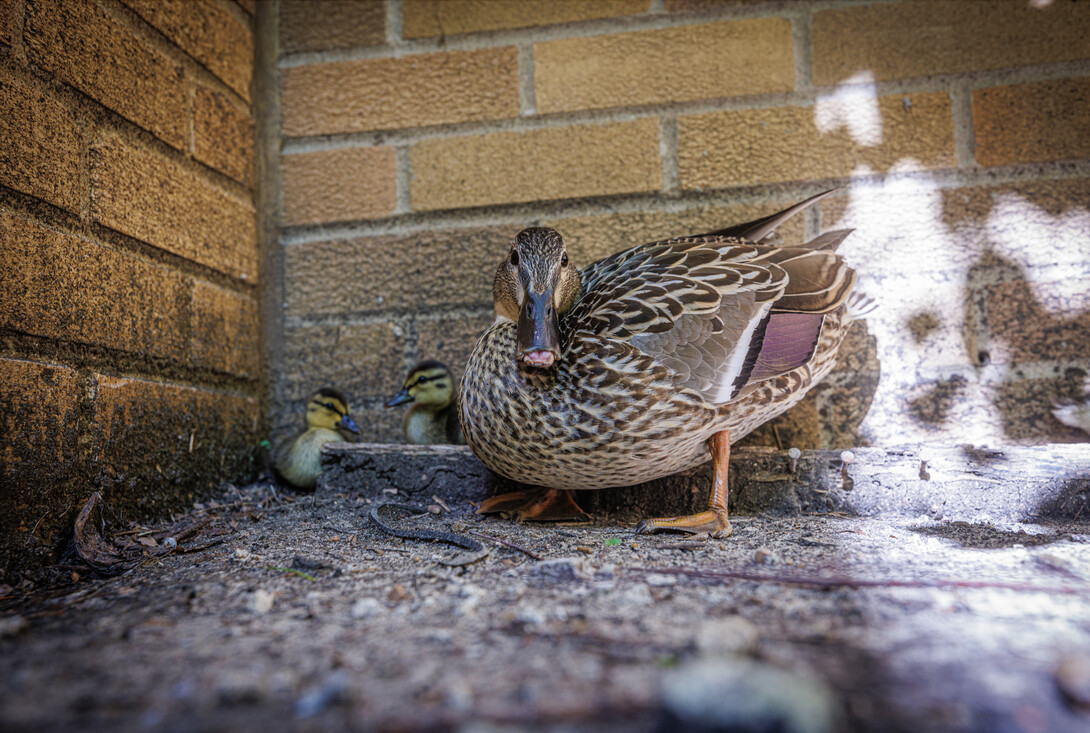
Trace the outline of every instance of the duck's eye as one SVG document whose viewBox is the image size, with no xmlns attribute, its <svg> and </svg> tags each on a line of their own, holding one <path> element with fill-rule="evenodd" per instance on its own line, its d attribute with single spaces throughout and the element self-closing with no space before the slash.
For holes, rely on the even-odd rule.
<svg viewBox="0 0 1090 733">
<path fill-rule="evenodd" d="M 562 267 L 567 267 L 569 263 L 568 254 L 567 256 L 566 252 L 562 254 L 561 263 Z"/>
<path fill-rule="evenodd" d="M 336 411 L 334 406 L 331 402 L 327 402 L 325 405 L 328 409 Z"/>
<path fill-rule="evenodd" d="M 519 263 L 519 256 L 517 250 L 512 250 L 510 254 L 509 261 L 511 266 L 517 267 Z"/>
</svg>

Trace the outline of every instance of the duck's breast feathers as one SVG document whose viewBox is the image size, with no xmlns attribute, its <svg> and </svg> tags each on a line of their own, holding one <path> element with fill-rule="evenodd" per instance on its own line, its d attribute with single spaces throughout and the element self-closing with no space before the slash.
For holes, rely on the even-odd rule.
<svg viewBox="0 0 1090 733">
<path fill-rule="evenodd" d="M 584 294 L 565 318 L 567 330 L 580 330 L 631 344 L 679 374 L 682 385 L 694 389 L 712 404 L 726 402 L 750 381 L 760 356 L 770 315 L 777 312 L 824 313 L 845 301 L 854 281 L 854 274 L 834 252 L 803 247 L 783 248 L 749 244 L 721 236 L 683 237 L 631 248 L 591 265 L 583 271 Z M 780 339 L 773 370 L 766 363 L 760 374 L 778 371 L 778 367 L 812 354 L 812 348 L 785 352 Z"/>
</svg>

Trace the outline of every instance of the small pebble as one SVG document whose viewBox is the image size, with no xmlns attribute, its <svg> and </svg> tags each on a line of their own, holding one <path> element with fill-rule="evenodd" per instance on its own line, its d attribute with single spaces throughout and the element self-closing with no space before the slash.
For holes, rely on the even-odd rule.
<svg viewBox="0 0 1090 733">
<path fill-rule="evenodd" d="M 584 546 L 580 545 L 582 546 L 577 546 L 576 550 L 584 554 L 589 555 L 593 554 L 593 549 L 588 546 Z"/>
<path fill-rule="evenodd" d="M 298 718 L 307 718 L 319 714 L 333 704 L 345 702 L 349 678 L 348 673 L 344 670 L 338 670 L 328 675 L 322 682 L 303 692 L 295 702 L 295 713 Z"/>
<path fill-rule="evenodd" d="M 435 504 L 432 504 L 427 507 L 428 512 L 434 515 L 440 515 L 443 511 L 441 507 Z"/>
<path fill-rule="evenodd" d="M 173 537 L 167 537 L 163 542 L 163 547 L 169 550 L 174 550 L 177 546 L 177 540 Z"/>
<path fill-rule="evenodd" d="M 647 585 L 655 587 L 670 586 L 677 584 L 677 577 L 671 574 L 655 573 L 650 573 L 644 578 Z"/>
<path fill-rule="evenodd" d="M 781 562 L 781 559 L 770 549 L 765 547 L 761 547 L 754 551 L 753 558 L 754 562 L 762 564 L 775 564 Z"/>
<path fill-rule="evenodd" d="M 274 602 L 274 595 L 270 592 L 263 589 L 257 589 L 251 596 L 249 603 L 249 610 L 254 613 L 260 615 L 266 614 L 272 609 Z"/>
<path fill-rule="evenodd" d="M 376 599 L 371 597 L 359 598 L 350 609 L 350 616 L 355 619 L 363 619 L 372 617 L 379 613 L 382 609 L 382 604 Z"/>
<path fill-rule="evenodd" d="M 1082 655 L 1069 655 L 1062 658 L 1055 672 L 1056 683 L 1068 703 L 1074 707 L 1090 709 L 1090 656 Z"/>
<path fill-rule="evenodd" d="M 28 628 L 28 622 L 21 616 L 16 615 L 0 619 L 0 638 L 4 638 L 18 635 Z"/>
<path fill-rule="evenodd" d="M 711 619 L 700 624 L 695 633 L 695 643 L 699 652 L 706 655 L 745 655 L 753 653 L 756 649 L 759 637 L 758 629 L 754 624 L 740 617 L 733 616 L 723 618 Z"/>
<path fill-rule="evenodd" d="M 400 584 L 396 584 L 389 592 L 387 596 L 388 600 L 398 602 L 404 601 L 410 599 L 410 593 Z"/>
</svg>

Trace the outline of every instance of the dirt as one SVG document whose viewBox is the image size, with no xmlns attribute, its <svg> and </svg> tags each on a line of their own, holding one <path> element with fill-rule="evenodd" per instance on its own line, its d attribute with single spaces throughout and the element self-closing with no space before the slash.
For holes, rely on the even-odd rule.
<svg viewBox="0 0 1090 733">
<path fill-rule="evenodd" d="M 430 497 L 347 491 L 294 496 L 261 482 L 195 508 L 183 519 L 127 534 L 144 538 L 135 567 L 110 578 L 75 560 L 53 569 L 50 583 L 0 589 L 0 720 L 5 730 L 223 731 L 232 730 L 660 730 L 1086 731 L 1090 718 L 1058 669 L 1085 669 L 1090 650 L 1090 524 L 1075 521 L 987 522 L 927 516 L 735 516 L 733 536 L 723 541 L 683 535 L 636 536 L 620 524 L 535 525 L 448 511 Z M 425 514 L 397 525 L 471 535 L 491 551 L 477 562 L 460 568 L 441 565 L 467 552 L 457 546 L 393 538 L 369 524 L 369 509 L 385 500 L 416 502 Z M 169 549 L 171 526 L 191 528 Z"/>
</svg>

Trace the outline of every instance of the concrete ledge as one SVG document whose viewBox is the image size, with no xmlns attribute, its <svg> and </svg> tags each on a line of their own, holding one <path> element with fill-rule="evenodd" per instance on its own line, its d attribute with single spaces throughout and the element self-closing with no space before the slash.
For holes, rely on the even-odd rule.
<svg viewBox="0 0 1090 733">
<path fill-rule="evenodd" d="M 956 520 L 1022 521 L 1090 519 L 1090 448 L 1084 444 L 1057 444 L 1041 446 L 992 449 L 969 446 L 935 447 L 917 448 L 858 448 L 846 469 L 839 450 L 804 451 L 793 470 L 787 452 L 763 448 L 736 448 L 731 455 L 730 509 L 739 515 L 790 516 L 839 512 L 854 515 L 930 516 Z M 444 499 L 458 515 L 468 513 L 485 496 L 519 487 L 514 483 L 490 473 L 465 446 L 424 446 L 338 443 L 325 446 L 319 493 L 357 492 L 365 496 L 406 498 L 430 502 L 433 494 Z M 644 517 L 697 511 L 704 508 L 711 483 L 711 463 L 686 472 L 623 489 L 578 492 L 577 500 L 588 512 L 606 522 L 630 523 Z"/>
</svg>

